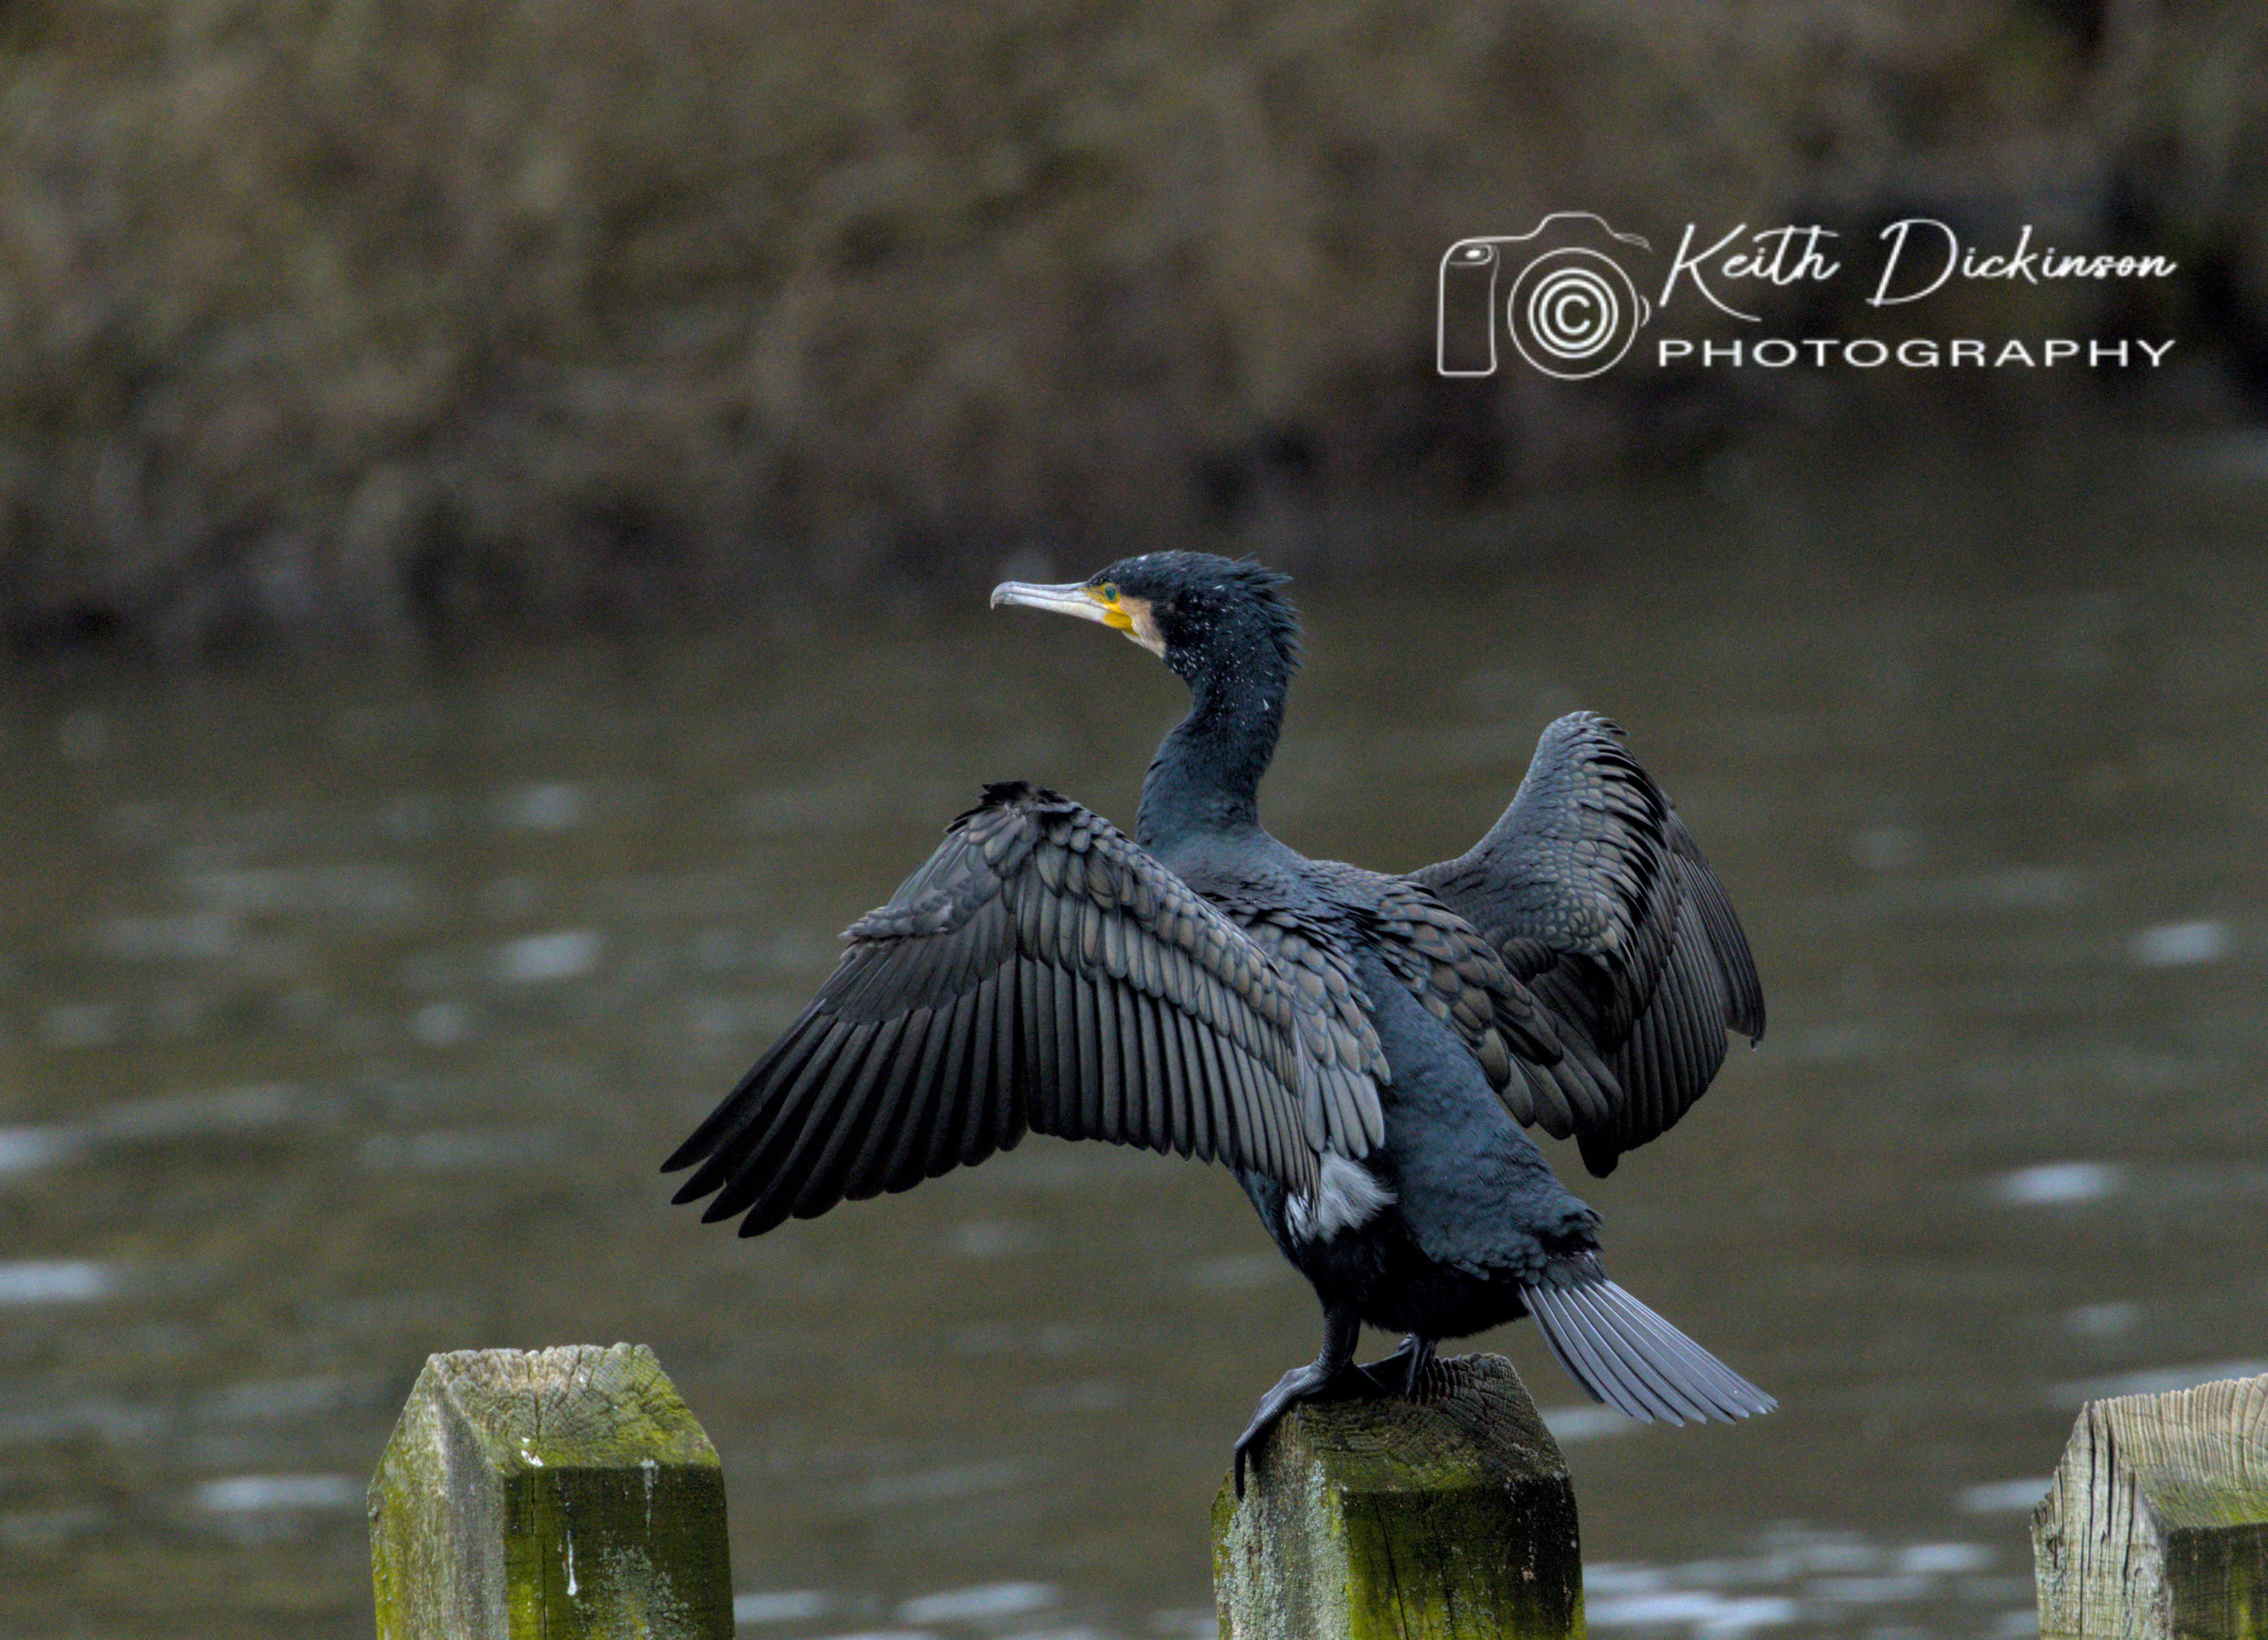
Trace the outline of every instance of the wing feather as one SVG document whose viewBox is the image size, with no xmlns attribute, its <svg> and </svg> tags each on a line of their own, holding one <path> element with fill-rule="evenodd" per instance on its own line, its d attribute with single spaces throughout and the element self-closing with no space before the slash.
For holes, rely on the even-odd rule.
<svg viewBox="0 0 2268 1640">
<path fill-rule="evenodd" d="M 858 1027 L 868 1034 L 854 1055 L 847 1052 L 830 1078 L 822 1118 L 807 1127 L 799 1148 L 784 1170 L 790 1177 L 800 1173 L 804 1180 L 795 1192 L 792 1210 L 806 1217 L 843 1198 L 850 1163 L 861 1142 L 887 1120 L 887 1113 L 877 1109 L 886 1095 L 894 1058 L 900 1049 L 913 1016 L 909 1015 Z"/>
<path fill-rule="evenodd" d="M 1035 1059 L 1021 1055 L 1011 993 L 1005 974 L 989 978 L 992 1055 L 990 1061 L 975 1061 L 954 1111 L 955 1126 L 941 1134 L 948 1147 L 954 1132 L 964 1131 L 973 1136 L 957 1152 L 943 1147 L 932 1163 L 929 1176 L 935 1177 L 958 1165 L 975 1165 L 998 1149 L 1009 1149 L 1020 1142 L 1028 1124 L 1027 1114 L 1038 1071 Z M 1001 1067 L 1013 1067 L 1006 1081 L 1007 1097 L 1001 1097 Z"/>
<path fill-rule="evenodd" d="M 942 1010 L 924 1010 L 909 1030 L 919 1032 L 917 1058 L 909 1054 L 899 1061 L 899 1073 L 889 1091 L 883 1120 L 877 1122 L 852 1167 L 844 1199 L 865 1199 L 880 1194 L 902 1165 L 909 1136 L 917 1128 L 921 1101 L 909 1095 L 914 1088 L 947 1084 L 963 1009 L 957 1004 Z"/>
<path fill-rule="evenodd" d="M 1133 989 L 1130 994 L 1139 1025 L 1140 1063 L 1131 1099 L 1137 1114 L 1129 1129 L 1138 1134 L 1138 1143 L 1162 1151 L 1170 1145 L 1169 1124 L 1165 1115 L 1172 1097 L 1168 1083 L 1169 1068 L 1160 1033 L 1157 1009 L 1151 997 Z"/>
<path fill-rule="evenodd" d="M 1086 1134 L 1095 1136 L 1124 1129 L 1110 1122 L 1104 1114 L 1115 1073 L 1115 1034 L 1106 1037 L 1105 1017 L 1115 1017 L 1114 997 L 1098 996 L 1099 985 L 1090 981 L 1074 981 L 1081 1058 L 1079 1085 Z M 1081 930 L 1084 945 L 1086 929 Z"/>
<path fill-rule="evenodd" d="M 843 1125 L 855 1136 L 855 1142 L 841 1147 L 841 1162 L 836 1179 L 838 1198 L 852 1200 L 874 1192 L 862 1187 L 902 1123 L 909 1101 L 904 1097 L 905 1088 L 926 1063 L 933 1072 L 937 1039 L 944 1035 L 944 1023 L 932 1008 L 921 1008 L 902 1018 L 894 1050 L 870 1049 L 865 1082 L 864 1118 Z"/>
<path fill-rule="evenodd" d="M 1200 1127 L 1195 1153 L 1199 1159 L 1211 1159 L 1223 1136 L 1235 1125 L 1233 1116 L 1229 1114 L 1230 1091 L 1222 1068 L 1219 1037 L 1193 1020 L 1185 1028 L 1198 1060 L 1197 1077 L 1208 1097 L 1196 1107 L 1201 1115 L 1211 1118 Z M 1283 1166 L 1272 1125 L 1264 1117 L 1252 1124 L 1253 1153 L 1263 1172 L 1278 1173 Z"/>
<path fill-rule="evenodd" d="M 1216 1092 L 1207 1087 L 1203 1077 L 1202 1063 L 1196 1048 L 1197 1023 L 1177 1009 L 1167 1014 L 1167 1026 L 1172 1035 L 1178 1074 L 1175 1102 L 1169 1114 L 1173 1128 L 1173 1148 L 1183 1157 L 1200 1152 L 1199 1146 L 1210 1148 L 1211 1126 L 1211 1103 Z M 1255 1134 L 1256 1158 L 1261 1136 Z"/>
</svg>

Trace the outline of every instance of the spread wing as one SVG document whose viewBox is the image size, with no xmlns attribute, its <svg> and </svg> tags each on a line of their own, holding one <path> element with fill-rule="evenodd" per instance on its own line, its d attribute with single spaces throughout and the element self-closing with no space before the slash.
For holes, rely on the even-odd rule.
<svg viewBox="0 0 2268 1640">
<path fill-rule="evenodd" d="M 1322 930 L 1298 911 L 1274 907 L 1249 916 L 1240 909 L 1236 925 L 1270 960 L 1295 999 L 1293 1019 L 1302 1060 L 1307 1099 L 1327 1112 L 1330 1132 L 1352 1136 L 1359 1148 L 1333 1146 L 1350 1157 L 1359 1157 L 1384 1141 L 1384 1122 L 1377 1090 L 1391 1082 L 1390 1070 L 1369 1012 L 1370 1001 L 1354 975 L 1344 954 Z"/>
<path fill-rule="evenodd" d="M 1602 1124 L 1610 1117 L 1616 1083 L 1580 1032 L 1562 1032 L 1535 994 L 1511 972 L 1499 952 L 1466 920 L 1419 884 L 1407 878 L 1379 878 L 1367 922 L 1380 955 L 1429 1011 L 1455 1031 L 1514 1116 L 1524 1124 L 1539 1122 L 1559 1135 Z"/>
<path fill-rule="evenodd" d="M 1587 1166 L 1600 1176 L 1611 1171 L 1621 1154 L 1664 1132 L 1703 1094 L 1724 1059 L 1727 1029 L 1758 1040 L 1764 1030 L 1764 1004 L 1752 956 L 1735 913 L 1668 798 L 1620 746 L 1621 730 L 1599 715 L 1579 711 L 1549 725 L 1514 799 L 1491 830 L 1466 855 L 1410 874 L 1482 934 L 1562 1028 L 1586 1037 L 1612 1079 L 1603 1111 L 1571 1104 L 1566 1115 L 1539 1103 L 1535 1119 L 1557 1137 L 1578 1133 Z"/>
<path fill-rule="evenodd" d="M 898 1190 L 1015 1145 L 1027 1129 L 1178 1151 L 1272 1175 L 1296 1191 L 1314 1190 L 1323 1151 L 1364 1156 L 1384 1134 L 1376 1087 L 1367 1077 L 1331 1073 L 1307 1044 L 1336 1048 L 1337 1026 L 1314 1019 L 1299 975 L 1100 816 L 1054 793 L 1016 783 L 992 785 L 887 903 L 851 925 L 847 952 L 814 1001 L 666 1164 L 665 1172 L 700 1164 L 675 1201 L 714 1195 L 703 1220 L 741 1216 L 744 1236 L 853 1200 Z"/>
</svg>

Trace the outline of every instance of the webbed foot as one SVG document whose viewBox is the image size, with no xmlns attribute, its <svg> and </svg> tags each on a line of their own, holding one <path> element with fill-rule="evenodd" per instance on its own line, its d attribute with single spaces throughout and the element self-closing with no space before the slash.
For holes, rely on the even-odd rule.
<svg viewBox="0 0 2268 1640">
<path fill-rule="evenodd" d="M 1315 1361 L 1287 1372 L 1260 1401 L 1249 1423 L 1233 1445 L 1233 1493 L 1240 1501 L 1244 1497 L 1247 1461 L 1279 1418 L 1300 1401 L 1318 1398 L 1335 1387 L 1368 1387 L 1369 1380 L 1350 1364 L 1360 1322 L 1352 1311 L 1326 1310 L 1324 1346 Z"/>
<path fill-rule="evenodd" d="M 1435 1341 L 1412 1334 L 1405 1335 L 1401 1346 L 1393 1355 L 1355 1368 L 1380 1392 L 1415 1399 L 1437 1359 Z"/>
</svg>

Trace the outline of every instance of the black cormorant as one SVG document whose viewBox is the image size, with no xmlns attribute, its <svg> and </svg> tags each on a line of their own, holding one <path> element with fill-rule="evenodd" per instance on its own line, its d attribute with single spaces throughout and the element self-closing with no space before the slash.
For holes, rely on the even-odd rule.
<svg viewBox="0 0 2268 1640">
<path fill-rule="evenodd" d="M 1325 1313 L 1322 1351 L 1267 1393 L 1235 1447 L 1238 1490 L 1248 1453 L 1285 1409 L 1347 1375 L 1362 1323 L 1405 1335 L 1394 1381 L 1414 1391 L 1440 1341 L 1532 1314 L 1557 1358 L 1591 1394 L 1639 1419 L 1741 1418 L 1775 1403 L 1603 1275 L 1594 1212 L 1563 1187 L 1521 1128 L 1573 1136 L 1594 1174 L 1671 1126 L 1709 1085 L 1733 1032 L 1760 1037 L 1764 1007 L 1750 952 L 1731 905 L 1666 796 L 1622 748 L 1615 724 L 1580 711 L 1551 724 L 1504 816 L 1467 855 L 1400 877 L 1302 857 L 1260 827 L 1255 794 L 1275 749 L 1298 643 L 1282 576 L 1256 564 L 1178 550 L 1126 559 L 1076 585 L 1003 584 L 990 599 L 1083 617 L 1126 633 L 1188 681 L 1193 708 L 1160 745 L 1145 779 L 1135 840 L 1065 797 L 1021 783 L 993 783 L 887 903 L 850 926 L 847 952 L 813 1003 L 664 1166 L 700 1166 L 674 1200 L 711 1196 L 704 1221 L 740 1217 L 743 1236 L 981 1161 L 1032 1130 L 1190 1153 L 1232 1167 L 1283 1254 L 1311 1281 Z"/>
</svg>

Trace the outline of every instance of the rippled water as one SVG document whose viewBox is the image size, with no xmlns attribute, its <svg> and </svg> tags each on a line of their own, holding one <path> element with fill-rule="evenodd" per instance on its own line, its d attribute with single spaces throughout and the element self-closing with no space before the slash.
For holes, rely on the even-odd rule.
<svg viewBox="0 0 2268 1640">
<path fill-rule="evenodd" d="M 954 601 L 807 629 L 788 621 L 641 648 L 556 647 L 456 668 L 341 662 L 201 676 L 18 676 L 1 718 L 0 1635 L 358 1636 L 370 1629 L 361 1488 L 428 1351 L 627 1339 L 651 1342 L 725 1456 L 744 1634 L 1179 1636 L 1211 1632 L 1206 1507 L 1253 1400 L 1316 1344 L 1317 1313 L 1225 1175 L 1184 1163 L 1041 1139 L 987 1166 L 747 1243 L 669 1207 L 654 1166 L 816 985 L 844 923 L 886 895 L 984 778 L 1036 776 L 1123 819 L 1178 686 L 1100 629 L 983 609 L 979 586 Z M 1579 702 L 1623 718 L 1732 886 L 1767 980 L 1773 1029 L 1674 1134 L 1580 1190 L 1603 1211 L 1616 1276 L 1782 1399 L 1777 1416 L 1738 1429 L 1638 1429 L 1586 1404 L 1523 1328 L 1500 1334 L 1566 1443 L 1582 1508 L 1594 1629 L 1674 1636 L 2020 1635 L 2031 1624 L 2026 1517 L 2085 1397 L 2259 1369 L 2268 1361 L 2263 822 L 2268 822 L 2268 494 L 2210 452 L 2168 448 L 2111 462 L 2029 452 L 1967 468 L 1888 455 L 1860 474 L 1786 458 L 1720 466 L 1707 486 L 1476 520 L 1451 569 L 1397 587 L 1389 534 L 1370 583 L 1306 590 L 1311 649 L 1264 813 L 1293 845 L 1392 869 L 1458 852 L 1506 800 L 1542 723 Z"/>
</svg>

